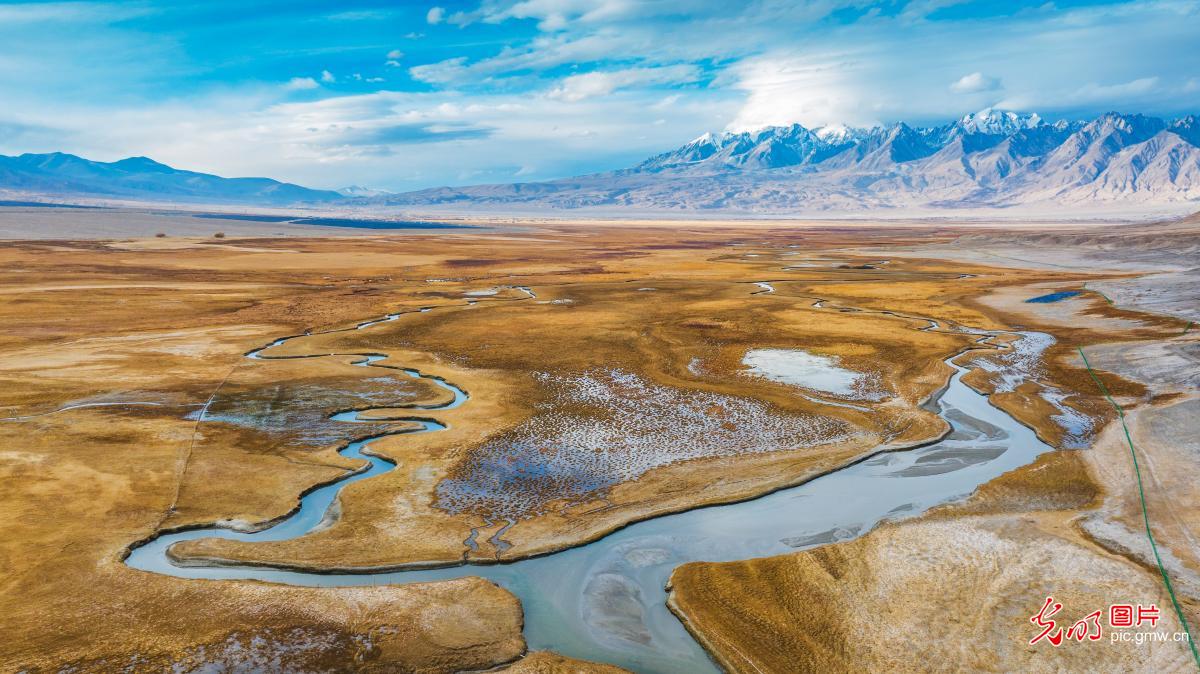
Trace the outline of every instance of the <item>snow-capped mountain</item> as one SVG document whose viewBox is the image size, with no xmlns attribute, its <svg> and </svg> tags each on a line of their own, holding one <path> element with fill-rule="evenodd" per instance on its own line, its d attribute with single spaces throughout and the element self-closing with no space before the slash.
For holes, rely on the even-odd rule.
<svg viewBox="0 0 1200 674">
<path fill-rule="evenodd" d="M 797 124 L 746 131 L 705 134 L 672 151 L 656 155 L 629 169 L 541 183 L 432 189 L 385 197 L 379 203 L 411 205 L 505 206 L 540 208 L 626 208 L 640 210 L 722 210 L 773 213 L 865 210 L 869 209 L 1006 207 L 1020 205 L 1073 206 L 1081 204 L 1179 205 L 1181 209 L 1200 200 L 1200 119 L 1193 115 L 1171 121 L 1137 114 L 1108 113 L 1090 121 L 1047 122 L 1038 115 L 986 109 L 941 126 L 915 127 L 902 123 L 864 129 L 836 125 L 809 129 Z"/>
<path fill-rule="evenodd" d="M 1042 124 L 1041 117 L 1035 113 L 1024 115 L 1015 112 L 996 110 L 992 108 L 987 108 L 979 112 L 969 114 L 960 119 L 956 126 L 966 133 L 978 133 L 1009 136 L 1025 129 L 1034 128 Z"/>
<path fill-rule="evenodd" d="M 95 196 L 131 200 L 273 205 L 334 204 L 351 208 L 438 207 L 469 211 L 490 210 L 601 209 L 618 212 L 699 211 L 781 214 L 1026 207 L 1054 209 L 1109 208 L 1186 211 L 1200 209 L 1200 117 L 1192 115 L 1171 121 L 1137 114 L 1108 113 L 1089 121 L 1047 122 L 1038 115 L 986 109 L 942 125 L 918 128 L 901 122 L 867 129 L 833 125 L 810 129 L 798 124 L 735 132 L 709 133 L 628 169 L 544 182 L 429 189 L 397 195 L 355 186 L 335 191 L 313 190 L 264 178 L 226 178 L 176 169 L 140 156 L 106 164 L 62 153 L 0 157 L 0 193 Z"/>
<path fill-rule="evenodd" d="M 818 164 L 836 156 L 836 162 L 830 165 L 845 166 L 867 164 L 873 166 L 888 162 L 909 162 L 932 155 L 958 139 L 963 139 L 962 150 L 969 152 L 985 149 L 1028 130 L 1048 130 L 1054 128 L 1044 124 L 1037 114 L 1024 115 L 990 108 L 965 116 L 953 124 L 927 128 L 913 128 L 902 122 L 884 127 L 861 129 L 838 125 L 821 127 L 811 130 L 797 124 L 786 127 L 768 127 L 751 132 L 706 134 L 673 151 L 652 157 L 635 168 L 652 171 L 703 164 L 710 169 L 716 164 L 728 167 L 774 168 Z M 1030 134 L 1038 138 L 1045 133 Z"/>
<path fill-rule="evenodd" d="M 851 146 L 858 131 L 844 127 L 833 132 L 822 129 L 811 131 L 797 124 L 786 127 L 768 127 L 754 131 L 716 135 L 708 133 L 686 144 L 677 150 L 652 157 L 636 167 L 640 170 L 651 171 L 680 168 L 703 163 L 710 167 L 717 164 L 728 167 L 755 168 L 773 168 L 818 163 Z"/>
</svg>

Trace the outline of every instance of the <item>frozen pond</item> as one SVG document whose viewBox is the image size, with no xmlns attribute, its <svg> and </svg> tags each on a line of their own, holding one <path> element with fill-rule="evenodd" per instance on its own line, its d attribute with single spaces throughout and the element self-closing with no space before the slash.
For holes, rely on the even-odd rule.
<svg viewBox="0 0 1200 674">
<path fill-rule="evenodd" d="M 844 397 L 872 399 L 872 395 L 864 390 L 870 387 L 872 376 L 840 367 L 836 357 L 813 354 L 799 349 L 787 349 L 767 348 L 749 350 L 742 360 L 749 374 L 785 384 Z"/>
</svg>

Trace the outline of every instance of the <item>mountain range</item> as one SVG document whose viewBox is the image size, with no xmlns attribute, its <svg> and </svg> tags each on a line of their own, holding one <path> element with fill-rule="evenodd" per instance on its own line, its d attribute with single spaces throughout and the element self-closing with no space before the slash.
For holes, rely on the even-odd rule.
<svg viewBox="0 0 1200 674">
<path fill-rule="evenodd" d="M 774 214 L 873 211 L 892 209 L 957 209 L 1041 206 L 1060 208 L 1104 205 L 1195 207 L 1200 200 L 1200 119 L 1193 114 L 1173 121 L 1137 114 L 1107 113 L 1089 121 L 1047 122 L 1037 115 L 986 109 L 941 126 L 915 127 L 900 123 L 863 129 L 837 125 L 809 129 L 798 124 L 738 132 L 710 133 L 627 169 L 541 182 L 435 188 L 396 194 L 356 186 L 337 191 L 314 190 L 265 178 L 229 178 L 175 169 L 141 156 L 105 164 L 62 153 L 0 157 L 0 190 L 53 196 L 82 195 L 138 200 L 270 205 L 326 204 L 357 208 L 419 208 L 496 211 L 586 209 L 637 212 L 735 212 Z"/>
<path fill-rule="evenodd" d="M 379 198 L 390 205 L 534 206 L 556 208 L 623 207 L 635 210 L 724 210 L 769 213 L 872 210 L 894 208 L 988 208 L 1024 205 L 1070 206 L 1082 204 L 1182 204 L 1200 200 L 1200 119 L 1193 115 L 1170 121 L 1138 114 L 1107 113 L 1091 121 L 1045 122 L 1039 115 L 987 109 L 942 126 L 914 127 L 901 123 L 864 129 L 836 125 L 809 129 L 797 124 L 734 133 L 706 134 L 674 150 L 652 157 L 630 169 L 537 183 L 430 189 Z"/>
<path fill-rule="evenodd" d="M 209 174 L 176 169 L 145 157 L 133 157 L 113 162 L 98 162 L 63 153 L 10 155 L 0 155 L 0 190 L 57 197 L 82 196 L 140 201 L 178 201 L 278 206 L 343 200 L 343 195 L 333 191 L 315 190 L 267 178 L 225 178 Z"/>
</svg>

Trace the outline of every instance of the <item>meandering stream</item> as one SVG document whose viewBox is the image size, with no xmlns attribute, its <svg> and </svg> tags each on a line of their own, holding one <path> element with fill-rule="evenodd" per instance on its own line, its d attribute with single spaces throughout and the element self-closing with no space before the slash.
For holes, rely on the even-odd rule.
<svg viewBox="0 0 1200 674">
<path fill-rule="evenodd" d="M 549 649 L 572 657 L 615 664 L 639 672 L 688 673 L 718 670 L 666 607 L 665 583 L 674 567 L 690 561 L 729 561 L 780 554 L 856 537 L 886 519 L 915 516 L 932 506 L 970 494 L 976 487 L 1051 450 L 1030 429 L 1018 423 L 960 381 L 966 369 L 947 359 L 954 372 L 945 389 L 928 404 L 954 428 L 944 440 L 913 450 L 882 453 L 799 486 L 740 503 L 706 507 L 637 523 L 592 543 L 542 557 L 501 564 L 473 565 L 383 573 L 315 574 L 249 566 L 175 566 L 166 555 L 168 547 L 182 540 L 214 537 L 253 541 L 277 541 L 305 535 L 321 524 L 341 487 L 391 470 L 395 465 L 370 453 L 370 444 L 380 436 L 350 442 L 340 453 L 367 461 L 368 468 L 306 494 L 296 514 L 255 533 L 213 527 L 165 534 L 132 550 L 125 562 L 133 568 L 185 578 L 246 579 L 309 586 L 334 586 L 399 584 L 475 576 L 491 579 L 519 597 L 525 612 L 525 635 L 530 649 Z M 392 368 L 410 376 L 427 379 L 452 393 L 450 402 L 417 408 L 429 414 L 467 403 L 468 395 L 450 383 L 414 370 Z M 409 420 L 413 427 L 386 435 L 437 432 L 446 426 L 426 417 L 388 417 L 388 421 Z M 360 353 L 284 357 L 358 356 L 356 365 L 377 367 L 384 354 Z M 265 352 L 305 335 L 280 339 L 247 354 L 247 358 L 271 359 Z M 331 420 L 346 423 L 380 420 L 360 418 L 360 410 L 335 413 Z M 357 330 L 401 317 L 391 313 L 385 318 L 358 324 Z"/>
</svg>

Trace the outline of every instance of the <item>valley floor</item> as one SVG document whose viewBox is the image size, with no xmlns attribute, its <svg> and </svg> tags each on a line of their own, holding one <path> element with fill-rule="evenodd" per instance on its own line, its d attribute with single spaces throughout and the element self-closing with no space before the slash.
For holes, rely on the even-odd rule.
<svg viewBox="0 0 1200 674">
<path fill-rule="evenodd" d="M 1200 618 L 1200 558 L 1191 533 L 1200 509 L 1193 483 L 1198 331 L 1189 328 L 1192 282 L 1153 283 L 1154 274 L 1189 275 L 1199 234 L 1189 223 L 1049 234 L 945 227 L 570 223 L 528 222 L 510 228 L 287 238 L 252 230 L 222 238 L 178 236 L 0 242 L 0 511 L 0 623 L 4 671 L 200 670 L 247 662 L 280 669 L 449 672 L 507 666 L 514 671 L 605 671 L 606 666 L 528 649 L 521 604 L 509 591 L 480 578 L 372 587 L 296 587 L 251 581 L 188 580 L 139 571 L 123 563 L 130 547 L 160 533 L 215 523 L 248 529 L 288 516 L 300 495 L 362 466 L 337 451 L 354 439 L 387 434 L 370 447 L 398 468 L 346 487 L 312 534 L 268 543 L 202 537 L 170 548 L 177 563 L 271 566 L 325 573 L 516 560 L 577 546 L 637 521 L 704 505 L 743 500 L 804 482 L 885 449 L 902 451 L 943 437 L 947 424 L 927 406 L 952 373 L 946 358 L 970 367 L 966 382 L 1058 450 L 983 487 L 974 496 L 841 542 L 744 562 L 687 564 L 672 576 L 671 608 L 717 661 L 733 672 L 791 671 L 800 668 L 1022 669 L 1187 667 L 1191 655 L 1178 643 L 1029 645 L 1030 617 L 1052 593 L 1070 615 L 1128 600 L 1162 607 L 1161 630 L 1179 631 L 1145 543 L 1124 435 L 1077 353 L 1079 346 L 1122 407 L 1143 463 L 1151 519 L 1189 622 Z M 446 388 L 386 367 L 414 369 L 466 390 L 470 404 L 448 408 Z M 446 431 L 405 436 L 401 416 L 435 419 Z M 1029 297 L 1075 288 L 1081 293 L 1053 305 L 1028 304 Z M 367 423 L 337 424 L 331 414 L 370 408 Z M 927 643 L 911 638 L 940 620 L 948 634 Z M 804 365 L 781 374 L 753 351 Z M 294 337 L 261 359 L 245 356 L 281 337 Z M 1022 339 L 1049 335 L 1026 359 Z M 796 386 L 819 375 L 850 384 Z M 981 331 L 994 331 L 1003 351 L 979 342 Z M 1050 243 L 1074 255 L 1043 256 Z"/>
</svg>

